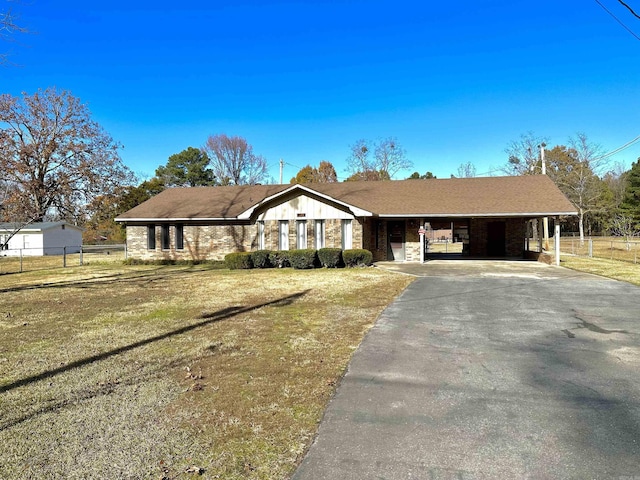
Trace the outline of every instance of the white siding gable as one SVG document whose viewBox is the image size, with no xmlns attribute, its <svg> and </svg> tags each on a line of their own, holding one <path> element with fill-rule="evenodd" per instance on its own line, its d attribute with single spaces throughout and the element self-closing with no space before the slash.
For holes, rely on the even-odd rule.
<svg viewBox="0 0 640 480">
<path fill-rule="evenodd" d="M 268 220 L 286 220 L 305 219 L 309 220 L 322 219 L 354 219 L 353 215 L 317 199 L 306 195 L 299 195 L 284 202 L 271 207 L 258 215 L 257 219 L 261 221 Z"/>
</svg>

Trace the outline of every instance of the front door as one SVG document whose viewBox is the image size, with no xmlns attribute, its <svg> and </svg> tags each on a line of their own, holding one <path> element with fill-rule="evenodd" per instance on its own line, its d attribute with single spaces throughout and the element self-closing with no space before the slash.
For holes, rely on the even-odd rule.
<svg viewBox="0 0 640 480">
<path fill-rule="evenodd" d="M 388 260 L 401 261 L 405 261 L 405 222 L 388 222 L 388 249 L 387 256 Z"/>
<path fill-rule="evenodd" d="M 506 224 L 502 221 L 495 222 L 489 222 L 487 225 L 487 243 L 488 241 L 487 250 L 487 255 L 491 257 L 504 257 L 506 252 L 505 250 L 506 240 Z"/>
</svg>

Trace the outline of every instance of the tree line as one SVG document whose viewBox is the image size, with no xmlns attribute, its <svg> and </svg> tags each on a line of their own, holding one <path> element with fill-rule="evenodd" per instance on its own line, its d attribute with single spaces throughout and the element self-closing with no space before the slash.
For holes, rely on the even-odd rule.
<svg viewBox="0 0 640 480">
<path fill-rule="evenodd" d="M 253 152 L 252 146 L 242 137 L 223 134 L 210 135 L 201 147 L 190 147 L 169 157 L 166 163 L 158 167 L 153 178 L 141 181 L 120 159 L 121 146 L 92 119 L 88 107 L 67 91 L 48 88 L 31 95 L 24 93 L 20 96 L 0 94 L 0 222 L 15 222 L 16 228 L 42 220 L 65 220 L 84 227 L 87 240 L 124 241 L 124 230 L 113 222 L 115 217 L 170 187 L 216 186 L 271 183 L 266 158 Z M 563 145 L 548 146 L 545 138 L 528 133 L 513 141 L 506 147 L 507 161 L 500 171 L 508 175 L 540 174 L 544 157 L 546 173 L 575 205 L 579 213 L 578 217 L 563 219 L 566 229 L 580 232 L 581 236 L 597 232 L 607 232 L 616 235 L 635 236 L 640 230 L 640 158 L 627 171 L 619 165 L 609 169 L 608 156 L 584 134 L 578 134 Z M 375 141 L 360 139 L 350 146 L 346 163 L 349 176 L 345 181 L 379 181 L 390 180 L 413 165 L 397 138 L 389 137 Z M 338 176 L 331 162 L 324 160 L 317 166 L 306 165 L 291 179 L 291 183 L 338 182 Z M 472 177 L 476 174 L 474 165 L 468 162 L 458 166 L 457 177 Z M 428 170 L 424 175 L 414 171 L 407 179 L 428 179 L 436 177 Z"/>
<path fill-rule="evenodd" d="M 545 172 L 578 210 L 578 216 L 562 219 L 567 231 L 579 232 L 581 240 L 586 235 L 601 233 L 627 237 L 640 236 L 640 158 L 627 170 L 620 164 L 610 165 L 610 154 L 605 153 L 601 146 L 589 140 L 586 134 L 580 132 L 569 138 L 566 145 L 549 146 L 547 139 L 529 132 L 510 142 L 505 151 L 509 159 L 502 169 L 503 173 L 510 175 L 526 175 L 543 173 L 543 159 Z"/>
</svg>

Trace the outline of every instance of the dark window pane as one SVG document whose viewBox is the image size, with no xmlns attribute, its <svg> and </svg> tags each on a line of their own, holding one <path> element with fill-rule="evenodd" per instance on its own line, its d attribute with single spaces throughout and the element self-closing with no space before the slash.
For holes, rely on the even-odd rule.
<svg viewBox="0 0 640 480">
<path fill-rule="evenodd" d="M 155 225 L 151 224 L 153 225 L 148 225 L 147 230 L 147 239 L 148 249 L 151 250 L 156 250 L 156 246 Z"/>
<path fill-rule="evenodd" d="M 176 224 L 175 228 L 176 234 L 176 249 L 180 250 L 184 249 L 183 225 L 181 224 Z"/>
</svg>

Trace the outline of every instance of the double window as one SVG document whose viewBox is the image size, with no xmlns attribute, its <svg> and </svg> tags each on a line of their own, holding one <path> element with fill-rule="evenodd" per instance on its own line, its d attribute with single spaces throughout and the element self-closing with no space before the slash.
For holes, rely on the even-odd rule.
<svg viewBox="0 0 640 480">
<path fill-rule="evenodd" d="M 169 250 L 171 247 L 170 224 L 161 224 L 161 228 L 160 237 L 162 250 Z M 156 250 L 156 224 L 151 224 L 147 226 L 147 248 L 150 250 Z M 184 249 L 184 229 L 183 224 L 175 224 L 175 240 L 176 244 L 175 248 L 178 250 Z"/>
</svg>

